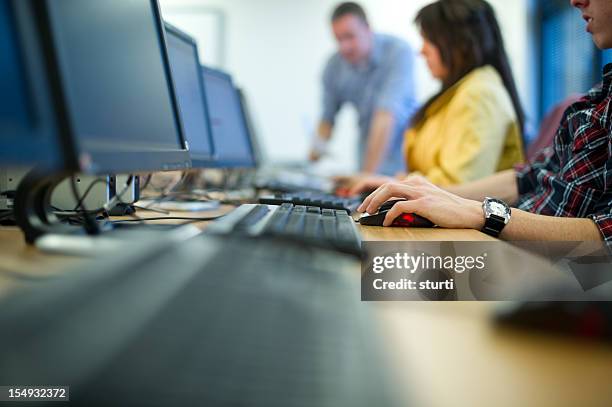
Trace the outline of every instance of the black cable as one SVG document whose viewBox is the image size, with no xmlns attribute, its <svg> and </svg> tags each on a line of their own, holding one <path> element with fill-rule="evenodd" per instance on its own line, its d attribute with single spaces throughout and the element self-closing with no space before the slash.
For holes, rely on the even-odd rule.
<svg viewBox="0 0 612 407">
<path fill-rule="evenodd" d="M 90 210 L 88 211 L 81 206 L 86 213 L 93 214 L 97 214 L 102 212 L 106 212 L 114 206 L 115 204 L 119 203 L 124 204 L 128 203 L 123 202 L 121 198 L 130 188 L 134 178 L 134 176 L 130 175 L 123 190 L 115 195 L 112 199 L 103 206 L 94 210 Z"/>
<path fill-rule="evenodd" d="M 83 211 L 83 226 L 86 232 L 91 235 L 97 235 L 100 233 L 100 229 L 95 218 L 92 218 L 92 213 L 89 212 L 86 207 L 83 198 L 80 198 L 77 187 L 76 178 L 74 175 L 70 177 L 71 183 L 71 187 L 74 198 L 78 203 L 77 209 L 74 209 L 78 211 L 80 207 Z"/>
<path fill-rule="evenodd" d="M 91 183 L 85 191 L 84 193 L 78 201 L 74 209 L 74 211 L 78 211 L 82 204 L 97 184 L 104 183 L 108 187 L 109 183 L 106 179 L 100 178 L 98 178 Z"/>
<path fill-rule="evenodd" d="M 129 189 L 133 180 L 133 175 L 130 175 L 123 190 L 118 194 L 115 195 L 105 206 L 92 210 L 85 209 L 84 202 L 93 189 L 94 186 L 100 183 L 105 183 L 108 187 L 110 184 L 106 179 L 100 178 L 93 181 L 87 188 L 85 192 L 82 196 L 79 196 L 76 186 L 75 176 L 73 176 L 71 180 L 71 187 L 74 199 L 77 201 L 77 205 L 73 211 L 69 211 L 54 207 L 52 207 L 53 210 L 59 212 L 72 212 L 76 215 L 80 214 L 83 215 L 88 214 L 95 215 L 106 212 L 108 211 L 109 207 L 117 203 L 126 204 L 121 198 Z"/>
<path fill-rule="evenodd" d="M 88 210 L 85 205 L 84 201 L 87 195 L 79 196 L 75 177 L 71 176 L 71 186 L 73 195 L 78 204 L 73 212 L 67 211 L 61 211 L 55 215 L 60 217 L 65 221 L 72 225 L 78 225 L 84 227 L 88 234 L 96 235 L 100 233 L 100 227 L 97 220 L 103 220 L 107 218 L 106 214 L 116 203 L 124 203 L 121 198 L 129 189 L 135 176 L 130 175 L 123 190 L 115 195 L 113 198 L 102 207 L 94 210 Z M 107 181 L 103 179 L 97 179 L 86 189 L 86 195 L 90 192 L 96 184 L 103 182 L 109 185 Z M 101 219 L 96 215 L 102 215 Z"/>
<path fill-rule="evenodd" d="M 178 187 L 183 185 L 187 179 L 189 174 L 187 171 L 182 171 L 181 174 L 181 176 L 178 182 L 173 186 L 169 192 L 174 192 Z"/>
<path fill-rule="evenodd" d="M 76 183 L 73 176 L 72 181 L 73 193 L 80 204 L 72 213 L 69 211 L 63 211 L 57 215 L 62 217 L 67 221 L 73 224 L 83 225 L 91 228 L 92 221 L 99 230 L 96 220 L 92 219 L 90 215 L 96 215 L 102 213 L 107 213 L 109 207 L 117 202 L 122 203 L 121 197 L 129 190 L 134 177 L 131 174 L 123 190 L 119 193 L 109 202 L 103 207 L 93 210 L 86 210 L 84 203 L 85 196 L 79 197 L 76 188 Z M 134 223 L 143 223 L 151 221 L 178 220 L 184 220 L 188 223 L 208 221 L 215 221 L 223 216 L 215 216 L 213 217 L 200 217 L 196 218 L 190 217 L 167 217 L 145 218 L 140 218 L 110 221 L 109 224 Z M 98 179 L 88 187 L 86 193 L 90 192 L 94 185 L 93 184 L 103 181 Z M 170 194 L 175 195 L 188 195 L 184 193 L 174 192 L 171 189 Z M 159 198 L 162 200 L 169 199 L 169 196 L 164 196 Z M 179 185 L 184 177 L 184 173 L 183 176 L 177 185 Z"/>
<path fill-rule="evenodd" d="M 133 204 L 134 208 L 139 209 L 145 211 L 149 211 L 163 214 L 167 215 L 171 213 L 172 212 L 160 209 L 147 207 L 143 206 L 134 205 Z"/>
<path fill-rule="evenodd" d="M 152 173 L 147 175 L 145 180 L 142 184 L 141 189 L 144 190 L 148 187 L 150 183 L 153 176 L 153 174 Z"/>
<path fill-rule="evenodd" d="M 131 174 L 128 178 L 125 185 L 123 190 L 120 192 L 115 194 L 115 195 L 104 207 L 106 211 L 107 211 L 113 208 L 117 203 L 126 205 L 130 205 L 129 204 L 123 201 L 122 198 L 125 193 L 128 192 L 134 180 L 135 176 Z"/>
</svg>

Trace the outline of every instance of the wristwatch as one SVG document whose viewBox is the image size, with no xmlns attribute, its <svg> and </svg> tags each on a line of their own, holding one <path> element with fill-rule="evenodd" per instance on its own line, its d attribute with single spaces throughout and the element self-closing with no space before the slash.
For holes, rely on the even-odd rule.
<svg viewBox="0 0 612 407">
<path fill-rule="evenodd" d="M 483 208 L 485 220 L 485 224 L 482 232 L 496 238 L 500 235 L 505 226 L 509 223 L 511 216 L 511 208 L 503 201 L 496 199 L 486 197 L 483 203 Z"/>
</svg>

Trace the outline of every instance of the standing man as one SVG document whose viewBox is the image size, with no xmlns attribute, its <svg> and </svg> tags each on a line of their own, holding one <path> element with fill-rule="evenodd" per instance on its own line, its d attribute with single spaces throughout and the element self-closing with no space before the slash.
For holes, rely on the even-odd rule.
<svg viewBox="0 0 612 407">
<path fill-rule="evenodd" d="M 333 131 L 335 116 L 346 102 L 355 106 L 359 115 L 359 169 L 365 173 L 379 173 L 391 175 L 406 169 L 402 153 L 403 133 L 416 106 L 414 83 L 414 57 L 411 47 L 405 42 L 392 36 L 377 34 L 372 31 L 363 8 L 356 3 L 348 2 L 338 6 L 332 14 L 332 28 L 340 50 L 329 59 L 323 75 L 323 115 L 310 156 L 312 161 L 317 161 L 325 152 Z"/>
</svg>

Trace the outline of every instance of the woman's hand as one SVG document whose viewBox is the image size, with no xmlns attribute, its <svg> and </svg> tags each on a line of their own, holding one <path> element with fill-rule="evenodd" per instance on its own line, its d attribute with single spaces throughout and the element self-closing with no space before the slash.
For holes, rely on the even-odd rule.
<svg viewBox="0 0 612 407">
<path fill-rule="evenodd" d="M 474 229 L 479 230 L 484 227 L 484 216 L 481 203 L 456 196 L 432 184 L 423 177 L 408 177 L 405 181 L 385 183 L 364 200 L 358 211 L 362 213 L 375 214 L 383 203 L 394 198 L 404 198 L 408 201 L 395 204 L 385 218 L 384 226 L 390 226 L 395 219 L 404 213 L 415 213 L 428 219 L 440 227 L 460 229 Z"/>
</svg>

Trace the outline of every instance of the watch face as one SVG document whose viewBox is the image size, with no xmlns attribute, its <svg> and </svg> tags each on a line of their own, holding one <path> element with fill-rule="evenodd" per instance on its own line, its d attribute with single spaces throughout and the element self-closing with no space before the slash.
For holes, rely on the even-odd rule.
<svg viewBox="0 0 612 407">
<path fill-rule="evenodd" d="M 485 213 L 485 217 L 496 216 L 505 219 L 506 223 L 509 221 L 511 215 L 511 211 L 509 207 L 503 202 L 497 199 L 487 198 L 484 205 Z"/>
<path fill-rule="evenodd" d="M 492 214 L 502 217 L 505 217 L 507 213 L 507 209 L 506 206 L 501 204 L 497 202 L 491 202 L 490 205 L 490 210 Z"/>
</svg>

